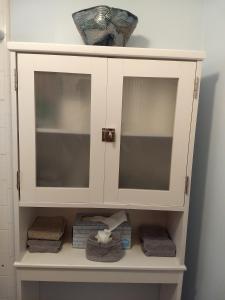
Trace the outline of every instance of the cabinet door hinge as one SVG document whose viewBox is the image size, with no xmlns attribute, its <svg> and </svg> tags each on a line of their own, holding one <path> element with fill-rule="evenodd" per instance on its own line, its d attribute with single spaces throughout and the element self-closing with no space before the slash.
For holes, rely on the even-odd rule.
<svg viewBox="0 0 225 300">
<path fill-rule="evenodd" d="M 14 88 L 16 92 L 18 89 L 18 71 L 16 67 L 14 70 Z"/>
<path fill-rule="evenodd" d="M 20 193 L 20 173 L 18 169 L 17 174 L 17 189 Z"/>
<path fill-rule="evenodd" d="M 197 99 L 199 94 L 200 80 L 200 78 L 198 77 L 195 78 L 194 89 L 194 99 Z"/>
<path fill-rule="evenodd" d="M 187 195 L 189 192 L 190 179 L 189 176 L 186 176 L 185 181 L 185 194 Z"/>
</svg>

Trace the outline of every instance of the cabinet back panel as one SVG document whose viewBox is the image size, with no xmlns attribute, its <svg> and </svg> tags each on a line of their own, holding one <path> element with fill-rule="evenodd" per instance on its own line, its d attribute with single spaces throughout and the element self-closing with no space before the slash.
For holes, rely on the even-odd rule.
<svg viewBox="0 0 225 300">
<path fill-rule="evenodd" d="M 123 93 L 122 116 L 122 135 L 147 136 L 173 136 L 174 120 L 176 103 L 178 79 L 174 78 L 128 77 L 124 77 L 123 84 Z"/>
<path fill-rule="evenodd" d="M 91 75 L 85 74 L 76 74 L 49 72 L 35 72 L 34 82 L 35 84 L 35 93 L 36 115 L 36 126 L 39 128 L 57 128 L 63 130 L 72 130 L 77 133 L 90 133 L 90 118 L 91 96 Z"/>
<path fill-rule="evenodd" d="M 78 209 L 74 208 L 50 208 L 44 207 L 46 208 L 35 208 L 36 215 L 43 216 L 58 216 L 60 215 L 66 218 L 69 231 L 74 223 L 76 216 L 76 214 L 81 213 L 85 215 L 111 215 L 119 210 L 105 209 L 98 209 L 88 208 L 84 209 L 82 208 Z M 127 213 L 132 226 L 132 230 L 136 231 L 140 225 L 151 224 L 156 224 L 164 226 L 168 225 L 167 224 L 167 211 L 156 211 L 134 210 L 126 210 Z M 29 208 L 20 208 L 23 209 L 29 210 Z"/>
<path fill-rule="evenodd" d="M 125 136 L 121 136 L 120 161 L 119 188 L 144 189 L 163 190 L 169 190 L 170 172 L 172 145 L 172 138 L 164 137 L 147 137 Z"/>
<path fill-rule="evenodd" d="M 94 300 L 102 299 L 113 300 L 115 299 L 120 300 L 137 300 L 135 299 L 144 300 L 149 300 L 149 294 L 151 300 L 159 300 L 159 285 L 143 284 L 92 284 L 88 283 L 88 284 L 57 283 L 41 282 L 40 285 L 40 300 L 45 300 L 50 299 L 59 300 L 63 299 L 70 300 L 78 299 L 87 300 L 91 299 Z"/>
<path fill-rule="evenodd" d="M 90 150 L 90 135 L 67 134 L 45 133 L 37 133 L 36 141 L 37 145 L 37 186 L 56 187 L 89 187 L 89 172 Z"/>
</svg>

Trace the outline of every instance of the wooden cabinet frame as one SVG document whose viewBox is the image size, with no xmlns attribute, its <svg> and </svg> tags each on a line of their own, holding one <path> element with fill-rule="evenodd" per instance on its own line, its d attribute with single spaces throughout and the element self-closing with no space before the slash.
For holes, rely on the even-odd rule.
<svg viewBox="0 0 225 300">
<path fill-rule="evenodd" d="M 186 171 L 190 130 L 191 125 L 195 86 L 196 62 L 186 61 L 105 58 L 93 57 L 63 56 L 19 53 L 17 57 L 18 83 L 18 113 L 19 127 L 20 197 L 21 203 L 26 204 L 32 203 L 48 205 L 59 205 L 63 204 L 74 205 L 84 204 L 88 205 L 105 206 L 128 205 L 136 207 L 166 207 L 175 208 L 184 206 L 185 193 L 187 182 L 187 176 Z M 36 187 L 36 157 L 34 79 L 35 71 L 80 74 L 91 74 L 91 113 L 90 178 L 89 188 Z M 119 179 L 120 151 L 123 84 L 124 77 L 154 78 L 177 79 L 177 89 L 171 164 L 169 190 L 120 189 L 118 185 Z M 116 141 L 112 143 L 102 142 L 102 131 L 104 127 L 116 129 Z"/>
<path fill-rule="evenodd" d="M 192 62 L 150 60 L 120 59 L 109 59 L 108 68 L 108 94 L 107 117 L 107 127 L 115 127 L 117 136 L 116 143 L 106 145 L 105 187 L 105 191 L 104 198 L 106 202 L 130 205 L 169 207 L 178 206 L 182 207 L 184 204 L 186 172 L 189 138 L 191 122 L 193 100 L 193 96 L 196 68 L 196 63 Z M 120 149 L 121 123 L 123 79 L 125 76 L 132 77 L 141 77 L 164 78 L 168 79 L 172 78 L 178 80 L 176 105 L 175 116 L 170 177 L 170 185 L 169 190 L 148 190 L 126 189 L 118 189 Z"/>
<path fill-rule="evenodd" d="M 176 69 L 174 75 L 177 79 L 179 67 L 188 73 L 180 87 L 180 92 L 185 93 L 185 99 L 189 98 L 190 102 L 187 106 L 180 108 L 181 111 L 187 109 L 188 113 L 178 116 L 177 122 L 184 125 L 189 124 L 184 133 L 188 135 L 185 169 L 184 173 L 191 183 L 192 164 L 199 92 L 199 79 L 201 75 L 201 62 L 205 56 L 204 52 L 194 51 L 127 48 L 113 47 L 77 46 L 44 44 L 16 43 L 12 42 L 7 45 L 11 51 L 11 85 L 12 115 L 13 165 L 14 205 L 15 233 L 16 260 L 15 264 L 17 276 L 17 294 L 18 300 L 37 300 L 39 296 L 39 281 L 70 282 L 100 282 L 145 283 L 158 284 L 160 288 L 159 300 L 181 300 L 183 273 L 186 269 L 184 263 L 190 192 L 190 186 L 182 179 L 182 199 L 175 199 L 172 205 L 171 199 L 161 203 L 145 202 L 144 198 L 138 203 L 133 202 L 132 195 L 119 196 L 118 187 L 115 183 L 115 175 L 118 170 L 118 157 L 113 159 L 115 172 L 110 183 L 110 176 L 105 177 L 108 185 L 117 196 L 112 199 L 108 195 L 104 204 L 102 201 L 103 197 L 103 186 L 96 191 L 100 197 L 98 203 L 90 201 L 88 197 L 83 202 L 68 202 L 63 200 L 59 202 L 38 201 L 31 199 L 24 201 L 17 190 L 17 173 L 20 162 L 18 154 L 18 137 L 20 140 L 20 115 L 18 119 L 18 98 L 17 81 L 15 76 L 18 62 L 17 58 L 21 53 L 57 55 L 61 57 L 68 56 L 78 56 L 77 60 L 86 59 L 86 56 L 106 62 L 108 57 L 111 63 L 107 65 L 115 70 L 110 73 L 121 88 L 122 76 L 130 75 L 138 70 L 138 66 L 131 66 L 138 59 L 141 69 L 140 73 L 143 77 L 145 71 L 149 77 L 149 69 L 141 66 L 145 64 L 145 60 L 151 60 L 152 71 L 155 75 L 161 76 Z M 30 256 L 26 249 L 26 233 L 35 216 L 41 212 L 47 213 L 46 209 L 52 210 L 53 215 L 56 208 L 59 210 L 63 208 L 78 210 L 79 208 L 92 210 L 92 208 L 117 209 L 123 208 L 136 213 L 140 221 L 144 210 L 148 220 L 162 219 L 177 246 L 177 257 L 170 259 L 150 259 L 147 263 L 136 246 L 127 258 L 114 266 L 88 263 L 80 252 L 73 252 L 67 244 L 60 254 L 55 258 L 39 255 Z M 102 118 L 97 119 L 95 124 L 98 129 L 99 140 L 101 141 L 101 131 L 102 123 L 107 127 L 116 127 L 117 135 L 121 125 L 121 117 L 118 113 L 114 115 L 109 106 L 102 105 Z M 121 93 L 116 102 L 109 101 L 110 105 L 121 106 Z M 120 93 L 113 85 L 107 89 L 112 92 L 113 96 Z M 111 149 L 106 156 L 106 169 L 110 159 L 110 155 L 115 155 Z M 99 163 L 101 176 L 105 176 L 104 171 L 104 164 Z M 133 58 L 127 62 L 127 67 L 123 69 L 121 60 L 125 60 Z M 174 67 L 167 71 L 163 68 L 164 63 Z M 109 148 L 113 145 L 101 143 L 102 149 Z M 93 108 L 99 111 L 99 105 Z M 31 117 L 27 111 L 26 118 Z M 99 64 L 94 67 L 100 70 Z M 90 63 L 87 71 L 90 72 Z M 23 173 L 20 178 L 23 182 Z M 98 177 L 100 182 L 103 177 Z M 129 196 L 129 201 L 124 201 Z"/>
</svg>

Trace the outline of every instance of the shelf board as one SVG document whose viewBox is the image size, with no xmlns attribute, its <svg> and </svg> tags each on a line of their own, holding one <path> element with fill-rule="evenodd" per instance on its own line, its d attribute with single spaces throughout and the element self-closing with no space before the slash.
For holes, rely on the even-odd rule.
<svg viewBox="0 0 225 300">
<path fill-rule="evenodd" d="M 162 271 L 183 271 L 186 269 L 185 266 L 180 264 L 178 258 L 176 257 L 169 258 L 165 257 L 146 257 L 143 253 L 139 244 L 133 245 L 132 249 L 127 250 L 125 255 L 120 261 L 112 263 L 107 263 L 95 262 L 87 260 L 85 256 L 85 250 L 81 249 L 72 248 L 71 243 L 65 243 L 62 249 L 59 253 L 55 254 L 47 253 L 31 253 L 27 251 L 24 256 L 20 262 L 15 262 L 15 266 L 18 268 L 22 268 L 67 269 L 85 269 L 108 270 L 106 269 L 115 270 L 129 270 Z"/>
<path fill-rule="evenodd" d="M 91 45 L 81 45 L 67 44 L 45 43 L 16 42 L 10 41 L 7 45 L 10 51 L 26 53 L 50 53 L 79 55 L 86 56 L 115 57 L 135 58 L 162 59 L 178 60 L 197 61 L 202 61 L 206 56 L 205 51 L 196 51 L 184 50 L 166 49 L 145 48 L 127 47 L 114 47 L 102 46 L 98 47 Z"/>
<path fill-rule="evenodd" d="M 40 133 L 46 133 L 61 134 L 67 134 L 82 135 L 89 135 L 89 133 L 78 132 L 71 130 L 64 129 L 50 128 L 37 128 L 37 132 Z"/>
<path fill-rule="evenodd" d="M 145 205 L 131 204 L 105 203 L 95 203 L 69 202 L 63 202 L 63 198 L 61 203 L 55 202 L 37 202 L 19 201 L 19 207 L 45 207 L 66 208 L 89 208 L 110 209 L 117 209 L 134 210 L 132 209 L 139 210 L 147 210 L 166 211 L 178 211 L 182 212 L 186 209 L 185 208 L 184 206 L 163 206 Z"/>
</svg>

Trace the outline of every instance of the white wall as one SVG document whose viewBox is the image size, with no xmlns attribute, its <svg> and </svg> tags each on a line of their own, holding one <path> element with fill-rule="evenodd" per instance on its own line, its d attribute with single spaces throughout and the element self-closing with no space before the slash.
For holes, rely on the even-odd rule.
<svg viewBox="0 0 225 300">
<path fill-rule="evenodd" d="M 172 0 L 168 1 L 164 0 L 159 1 L 155 0 L 144 0 L 140 1 L 130 0 L 104 0 L 100 1 L 92 0 L 69 0 L 65 1 L 59 0 L 11 0 L 12 14 L 11 20 L 12 24 L 12 39 L 18 41 L 56 42 L 81 44 L 81 40 L 71 17 L 72 13 L 81 9 L 101 4 L 109 5 L 130 10 L 139 17 L 139 23 L 128 45 L 146 47 L 196 49 L 202 48 L 203 37 L 202 32 L 202 8 L 203 0 Z"/>
<path fill-rule="evenodd" d="M 205 64 L 201 91 L 196 143 L 191 200 L 190 221 L 187 255 L 188 271 L 185 279 L 184 300 L 225 300 L 225 191 L 225 86 L 225 39 L 220 35 L 225 27 L 225 0 L 206 0 L 204 12 L 205 19 L 204 23 L 205 33 L 205 46 L 207 53 L 207 59 Z"/>
<path fill-rule="evenodd" d="M 55 0 L 12 0 L 12 40 L 23 41 L 81 43 L 80 37 L 74 26 L 71 15 L 74 11 L 99 4 L 107 4 L 127 9 L 139 16 L 139 24 L 129 44 L 133 46 L 194 49 L 206 49 L 208 57 L 204 66 L 197 132 L 197 139 L 193 172 L 193 178 L 187 260 L 189 270 L 186 275 L 183 300 L 224 300 L 225 290 L 224 280 L 225 276 L 225 261 L 224 257 L 225 233 L 225 219 L 224 215 L 225 207 L 224 195 L 225 177 L 224 165 L 225 161 L 225 143 L 224 139 L 225 117 L 225 60 L 225 44 L 223 36 L 225 25 L 225 0 L 182 0 L 160 1 L 154 0 L 134 1 L 130 0 L 92 1 L 69 0 L 65 1 Z M 148 291 L 149 298 L 157 291 Z M 44 290 L 53 293 L 54 287 Z M 65 288 L 74 290 L 74 286 Z M 139 295 L 138 299 L 144 298 Z"/>
<path fill-rule="evenodd" d="M 9 64 L 6 43 L 9 32 L 8 0 L 0 0 L 0 28 L 5 34 L 5 39 L 0 42 L 0 299 L 9 300 L 14 300 L 15 293 L 15 281 L 13 264 L 14 258 L 14 249 L 13 226 L 12 201 L 12 184 L 11 179 L 10 156 L 10 116 L 9 87 L 9 72 L 8 68 Z"/>
</svg>

